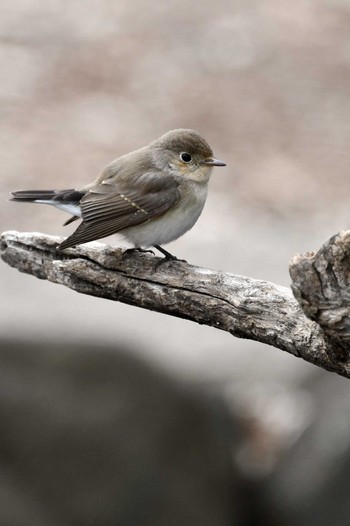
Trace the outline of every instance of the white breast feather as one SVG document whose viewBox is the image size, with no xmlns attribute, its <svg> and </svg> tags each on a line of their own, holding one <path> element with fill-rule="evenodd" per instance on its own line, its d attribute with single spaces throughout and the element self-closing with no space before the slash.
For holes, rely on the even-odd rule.
<svg viewBox="0 0 350 526">
<path fill-rule="evenodd" d="M 207 185 L 200 184 L 196 184 L 193 190 L 181 198 L 180 202 L 173 208 L 160 217 L 145 224 L 127 228 L 120 232 L 124 237 L 136 247 L 142 247 L 146 248 L 156 245 L 163 245 L 175 240 L 191 229 L 198 219 L 203 209 L 207 195 Z"/>
</svg>

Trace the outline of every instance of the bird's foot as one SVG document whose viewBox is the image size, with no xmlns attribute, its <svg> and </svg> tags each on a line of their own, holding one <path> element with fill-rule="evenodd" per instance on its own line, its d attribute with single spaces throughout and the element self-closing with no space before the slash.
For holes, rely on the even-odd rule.
<svg viewBox="0 0 350 526">
<path fill-rule="evenodd" d="M 144 249 L 137 247 L 133 247 L 135 248 L 130 248 L 125 250 L 123 253 L 123 257 L 128 254 L 131 254 L 136 251 L 142 253 L 149 253 L 153 255 L 155 255 L 153 251 L 151 250 Z"/>
<path fill-rule="evenodd" d="M 165 257 L 161 260 L 158 262 L 157 266 L 162 263 L 170 260 L 175 261 L 183 262 L 187 263 L 187 261 L 183 259 L 180 259 L 170 253 L 160 246 L 158 245 L 154 245 L 154 249 L 155 248 L 162 253 Z"/>
</svg>

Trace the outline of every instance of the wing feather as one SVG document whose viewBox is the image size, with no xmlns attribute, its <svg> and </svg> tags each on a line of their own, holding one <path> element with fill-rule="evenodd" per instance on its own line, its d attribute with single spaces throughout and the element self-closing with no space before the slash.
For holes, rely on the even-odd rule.
<svg viewBox="0 0 350 526">
<path fill-rule="evenodd" d="M 124 180 L 123 183 L 109 179 L 98 184 L 90 189 L 80 201 L 83 221 L 72 235 L 65 240 L 58 248 L 62 249 L 101 238 L 118 232 L 129 226 L 133 226 L 147 222 L 163 214 L 176 204 L 180 197 L 179 185 L 175 178 L 162 172 L 149 172 L 138 177 L 132 189 Z"/>
</svg>

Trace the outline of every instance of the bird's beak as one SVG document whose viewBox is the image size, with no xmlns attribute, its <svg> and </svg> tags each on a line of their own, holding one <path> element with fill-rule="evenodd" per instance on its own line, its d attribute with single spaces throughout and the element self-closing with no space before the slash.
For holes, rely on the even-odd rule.
<svg viewBox="0 0 350 526">
<path fill-rule="evenodd" d="M 208 158 L 203 161 L 203 164 L 210 166 L 227 166 L 225 165 L 227 164 L 222 161 L 212 157 Z"/>
</svg>

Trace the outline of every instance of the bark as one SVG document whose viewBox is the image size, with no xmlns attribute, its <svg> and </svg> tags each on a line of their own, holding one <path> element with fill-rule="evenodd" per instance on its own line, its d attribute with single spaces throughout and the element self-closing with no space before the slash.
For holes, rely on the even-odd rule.
<svg viewBox="0 0 350 526">
<path fill-rule="evenodd" d="M 311 252 L 304 255 L 298 255 L 293 258 L 290 265 L 290 273 L 293 281 L 292 288 L 294 294 L 306 316 L 320 325 L 329 344 L 330 351 L 335 354 L 335 358 L 345 361 L 349 359 L 350 341 L 350 230 L 335 235 L 326 242 L 317 253 Z"/>
<path fill-rule="evenodd" d="M 181 261 L 167 261 L 149 254 L 135 252 L 125 253 L 122 249 L 96 243 L 92 243 L 63 251 L 57 251 L 56 246 L 62 239 L 37 233 L 4 232 L 1 237 L 0 246 L 2 260 L 21 271 L 52 282 L 62 284 L 78 292 L 113 300 L 168 314 L 225 330 L 235 336 L 259 341 L 283 350 L 325 369 L 350 377 L 350 365 L 348 361 L 347 347 L 350 336 L 350 318 L 346 302 L 350 299 L 349 275 L 341 273 L 350 269 L 346 262 L 344 243 L 348 248 L 350 232 L 339 234 L 322 247 L 322 257 L 312 253 L 294 258 L 291 265 L 294 292 L 300 303 L 294 298 L 291 290 L 268 282 L 237 275 L 196 267 Z M 330 264 L 336 265 L 332 272 Z"/>
</svg>

